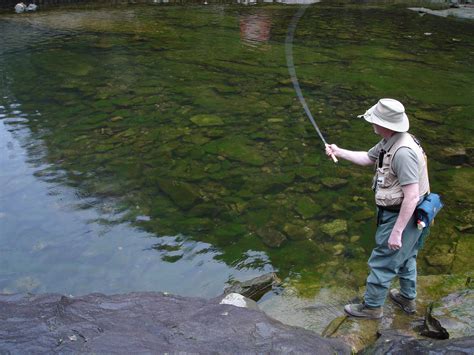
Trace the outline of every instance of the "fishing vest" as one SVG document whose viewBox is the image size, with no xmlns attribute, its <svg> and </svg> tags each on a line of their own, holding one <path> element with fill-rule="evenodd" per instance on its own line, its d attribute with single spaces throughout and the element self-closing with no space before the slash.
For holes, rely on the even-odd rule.
<svg viewBox="0 0 474 355">
<path fill-rule="evenodd" d="M 384 207 L 399 207 L 403 200 L 404 195 L 398 178 L 392 169 L 392 159 L 396 152 L 402 147 L 407 147 L 413 150 L 416 154 L 418 159 L 419 189 L 420 197 L 428 193 L 430 188 L 429 184 L 426 155 L 415 137 L 408 133 L 398 133 L 395 142 L 386 142 L 393 145 L 388 147 L 387 151 L 383 150 L 387 145 L 383 147 L 375 163 L 375 173 L 373 185 L 375 195 L 376 205 Z"/>
</svg>

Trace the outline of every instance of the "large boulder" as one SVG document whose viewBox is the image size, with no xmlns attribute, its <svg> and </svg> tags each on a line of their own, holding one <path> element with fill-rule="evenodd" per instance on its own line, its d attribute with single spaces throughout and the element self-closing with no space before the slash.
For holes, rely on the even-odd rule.
<svg viewBox="0 0 474 355">
<path fill-rule="evenodd" d="M 157 353 L 291 353 L 350 354 L 349 348 L 339 340 L 324 339 L 310 331 L 282 324 L 259 311 L 202 299 L 181 297 L 152 292 L 106 296 L 102 294 L 91 294 L 79 297 L 67 297 L 56 294 L 30 295 L 0 295 L 0 353 Z"/>
</svg>

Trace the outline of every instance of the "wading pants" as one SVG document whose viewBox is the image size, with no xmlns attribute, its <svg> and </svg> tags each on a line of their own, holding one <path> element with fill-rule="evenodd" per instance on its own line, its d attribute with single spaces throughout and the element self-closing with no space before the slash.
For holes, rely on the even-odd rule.
<svg viewBox="0 0 474 355">
<path fill-rule="evenodd" d="M 398 217 L 398 212 L 393 212 L 379 209 L 377 218 L 376 245 L 368 261 L 370 272 L 367 280 L 365 298 L 365 303 L 371 307 L 378 307 L 383 305 L 391 283 L 394 278 L 398 275 L 400 283 L 400 291 L 402 295 L 409 299 L 414 299 L 416 296 L 416 279 L 417 275 L 416 264 L 416 259 L 418 251 L 418 242 L 422 231 L 417 229 L 414 215 L 409 221 L 405 229 L 402 234 L 402 247 L 397 250 L 390 250 L 388 247 L 388 239 Z"/>
</svg>

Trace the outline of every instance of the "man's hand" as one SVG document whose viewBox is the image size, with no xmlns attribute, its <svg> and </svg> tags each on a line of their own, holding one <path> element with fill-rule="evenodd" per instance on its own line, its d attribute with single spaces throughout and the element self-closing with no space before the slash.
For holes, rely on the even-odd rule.
<svg viewBox="0 0 474 355">
<path fill-rule="evenodd" d="M 388 245 L 389 249 L 393 250 L 397 250 L 401 248 L 402 244 L 401 240 L 402 238 L 402 233 L 394 230 L 393 229 L 388 240 Z"/>
<path fill-rule="evenodd" d="M 415 183 L 402 186 L 402 190 L 404 195 L 399 214 L 396 221 L 391 233 L 388 241 L 388 245 L 389 249 L 393 250 L 397 250 L 401 248 L 402 244 L 401 240 L 403 231 L 406 227 L 415 210 L 419 197 L 419 183 Z"/>
<path fill-rule="evenodd" d="M 341 158 L 352 162 L 359 165 L 364 166 L 373 165 L 374 161 L 371 160 L 366 152 L 358 151 L 352 151 L 341 148 L 334 144 L 326 144 L 326 154 L 334 160 L 334 157 Z"/>
<path fill-rule="evenodd" d="M 326 144 L 326 153 L 330 158 L 333 155 L 337 157 L 338 156 L 337 153 L 338 152 L 340 148 L 337 145 L 333 144 Z"/>
</svg>

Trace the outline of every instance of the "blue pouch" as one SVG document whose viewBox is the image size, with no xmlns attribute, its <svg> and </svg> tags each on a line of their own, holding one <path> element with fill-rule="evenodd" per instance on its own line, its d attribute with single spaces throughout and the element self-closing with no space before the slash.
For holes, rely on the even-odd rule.
<svg viewBox="0 0 474 355">
<path fill-rule="evenodd" d="M 417 207 L 415 213 L 416 221 L 418 228 L 423 230 L 419 242 L 419 248 L 422 247 L 426 238 L 429 234 L 429 228 L 432 224 L 436 216 L 442 208 L 444 206 L 439 195 L 435 193 L 429 193 L 424 199 Z"/>
</svg>

